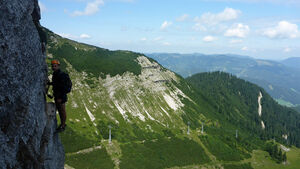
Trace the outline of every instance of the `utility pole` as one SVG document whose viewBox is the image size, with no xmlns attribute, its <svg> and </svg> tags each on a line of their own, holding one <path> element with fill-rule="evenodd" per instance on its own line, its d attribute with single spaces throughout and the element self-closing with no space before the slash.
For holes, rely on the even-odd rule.
<svg viewBox="0 0 300 169">
<path fill-rule="evenodd" d="M 111 127 L 112 129 L 111 125 L 108 126 L 109 130 L 109 144 L 111 144 Z"/>
<path fill-rule="evenodd" d="M 188 127 L 187 132 L 188 136 L 190 133 L 189 129 L 190 123 L 189 121 L 188 123 Z"/>
<path fill-rule="evenodd" d="M 203 121 L 202 124 L 201 134 L 203 134 L 203 128 L 204 130 L 203 125 Z"/>
</svg>

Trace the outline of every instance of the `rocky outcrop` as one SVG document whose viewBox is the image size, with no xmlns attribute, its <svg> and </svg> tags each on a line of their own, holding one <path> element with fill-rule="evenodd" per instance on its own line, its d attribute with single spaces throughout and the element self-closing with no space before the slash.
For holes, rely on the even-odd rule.
<svg viewBox="0 0 300 169">
<path fill-rule="evenodd" d="M 42 52 L 42 48 L 41 41 L 36 26 L 39 19 L 39 9 L 37 0 L 1 0 L 0 3 L 0 66 L 0 169 L 21 168 L 47 168 L 56 169 L 63 168 L 64 162 L 64 150 L 57 134 L 54 133 L 56 125 L 56 120 L 55 115 L 46 113 L 45 90 L 45 81 L 47 73 L 47 67 L 45 61 L 45 57 Z"/>
</svg>

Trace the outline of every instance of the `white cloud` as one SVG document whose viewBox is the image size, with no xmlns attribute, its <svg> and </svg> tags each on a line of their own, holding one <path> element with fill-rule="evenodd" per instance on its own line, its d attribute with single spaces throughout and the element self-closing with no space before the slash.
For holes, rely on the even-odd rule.
<svg viewBox="0 0 300 169">
<path fill-rule="evenodd" d="M 87 34 L 81 34 L 79 37 L 82 39 L 87 39 L 91 38 L 91 36 Z"/>
<path fill-rule="evenodd" d="M 164 30 L 168 27 L 172 25 L 172 22 L 166 21 L 164 21 L 161 26 L 161 30 Z"/>
<path fill-rule="evenodd" d="M 169 46 L 172 45 L 168 42 L 164 42 L 163 45 L 165 46 Z"/>
<path fill-rule="evenodd" d="M 183 15 L 179 17 L 176 19 L 178 22 L 182 22 L 187 20 L 189 17 L 189 15 L 187 14 L 183 14 Z"/>
<path fill-rule="evenodd" d="M 285 21 L 280 21 L 277 25 L 276 27 L 270 28 L 267 29 L 263 31 L 262 35 L 266 36 L 270 38 L 287 39 L 292 38 L 296 38 L 300 36 L 299 30 L 298 29 L 298 25 L 290 23 L 291 22 Z"/>
<path fill-rule="evenodd" d="M 70 15 L 75 16 L 79 16 L 90 15 L 94 14 L 99 11 L 99 7 L 100 5 L 104 5 L 104 1 L 102 0 L 96 0 L 92 2 L 89 2 L 85 8 L 85 10 L 83 11 L 75 11 Z"/>
<path fill-rule="evenodd" d="M 249 48 L 245 46 L 246 47 L 244 47 L 240 50 L 247 51 L 249 50 Z"/>
<path fill-rule="evenodd" d="M 47 9 L 45 5 L 40 1 L 38 2 L 41 12 L 45 12 Z"/>
<path fill-rule="evenodd" d="M 204 25 L 200 23 L 196 23 L 192 28 L 193 30 L 198 31 L 207 31 L 207 29 Z"/>
<path fill-rule="evenodd" d="M 195 17 L 195 22 L 208 24 L 209 25 L 215 25 L 221 22 L 229 21 L 237 19 L 241 13 L 241 11 L 240 10 L 236 10 L 232 8 L 225 8 L 222 12 L 215 14 L 208 12 L 209 13 L 205 13 L 200 17 Z"/>
<path fill-rule="evenodd" d="M 242 43 L 244 41 L 240 39 L 233 39 L 229 42 L 232 44 Z"/>
<path fill-rule="evenodd" d="M 212 36 L 207 36 L 203 38 L 203 41 L 207 42 L 211 42 L 216 40 L 218 38 L 216 38 Z"/>
<path fill-rule="evenodd" d="M 144 37 L 139 40 L 143 41 L 147 41 L 147 38 Z"/>
<path fill-rule="evenodd" d="M 288 53 L 289 51 L 290 53 L 292 49 L 288 47 L 284 49 L 284 52 Z"/>
<path fill-rule="evenodd" d="M 228 37 L 232 37 L 245 38 L 248 34 L 250 31 L 250 29 L 248 25 L 245 25 L 240 23 L 238 24 L 237 24 L 233 27 L 227 30 L 224 35 Z"/>
<path fill-rule="evenodd" d="M 163 39 L 162 37 L 158 37 L 154 38 L 154 41 L 159 41 Z"/>
</svg>

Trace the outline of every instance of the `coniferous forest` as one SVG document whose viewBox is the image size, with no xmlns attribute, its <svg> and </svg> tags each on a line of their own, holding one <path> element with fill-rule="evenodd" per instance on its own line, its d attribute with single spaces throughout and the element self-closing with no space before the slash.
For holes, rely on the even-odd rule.
<svg viewBox="0 0 300 169">
<path fill-rule="evenodd" d="M 199 93 L 202 93 L 209 98 L 218 111 L 216 114 L 221 120 L 226 121 L 237 126 L 241 129 L 246 131 L 249 133 L 253 133 L 264 140 L 274 139 L 283 144 L 300 146 L 300 114 L 294 110 L 280 105 L 276 102 L 261 88 L 256 85 L 236 77 L 230 74 L 222 72 L 211 72 L 207 73 L 200 73 L 187 78 L 187 81 L 197 89 Z M 262 113 L 261 118 L 258 114 L 258 98 L 260 91 L 262 94 Z M 261 122 L 265 124 L 265 129 L 262 129 Z M 288 136 L 288 139 L 283 138 L 284 134 Z"/>
</svg>

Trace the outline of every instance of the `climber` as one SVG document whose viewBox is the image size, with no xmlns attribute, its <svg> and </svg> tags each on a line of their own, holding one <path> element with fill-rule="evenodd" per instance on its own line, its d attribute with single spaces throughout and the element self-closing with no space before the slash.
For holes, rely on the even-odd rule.
<svg viewBox="0 0 300 169">
<path fill-rule="evenodd" d="M 65 104 L 67 101 L 67 93 L 69 93 L 70 92 L 72 87 L 72 83 L 70 79 L 68 74 L 60 70 L 60 62 L 57 60 L 52 60 L 51 63 L 52 69 L 53 71 L 52 82 L 49 81 L 48 84 L 53 86 L 53 94 L 57 110 L 58 110 L 60 118 L 61 123 L 57 129 L 56 128 L 56 132 L 61 132 L 65 130 L 66 124 L 66 113 Z"/>
</svg>

